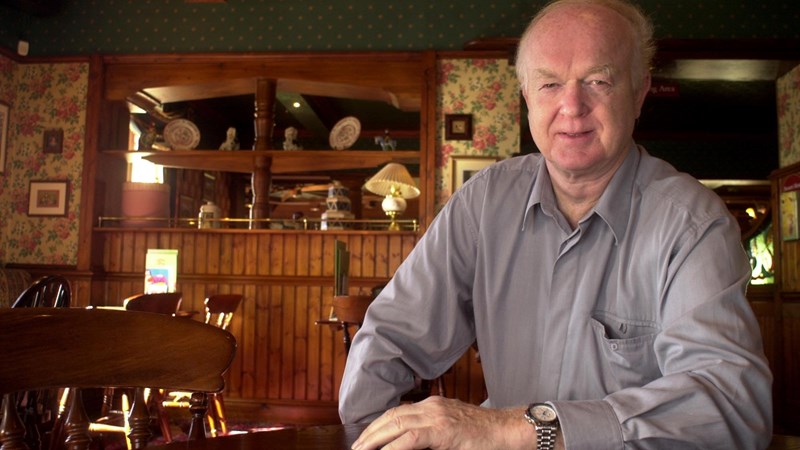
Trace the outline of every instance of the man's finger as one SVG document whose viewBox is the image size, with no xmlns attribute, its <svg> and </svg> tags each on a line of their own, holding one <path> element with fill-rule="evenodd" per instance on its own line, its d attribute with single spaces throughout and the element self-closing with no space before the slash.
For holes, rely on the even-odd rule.
<svg viewBox="0 0 800 450">
<path fill-rule="evenodd" d="M 370 450 L 386 444 L 411 431 L 416 434 L 418 428 L 425 427 L 427 424 L 423 416 L 414 405 L 403 405 L 389 410 L 374 421 L 365 429 L 353 445 L 353 450 Z M 413 433 L 410 439 L 415 440 Z M 414 448 L 412 447 L 396 447 L 399 448 Z"/>
</svg>

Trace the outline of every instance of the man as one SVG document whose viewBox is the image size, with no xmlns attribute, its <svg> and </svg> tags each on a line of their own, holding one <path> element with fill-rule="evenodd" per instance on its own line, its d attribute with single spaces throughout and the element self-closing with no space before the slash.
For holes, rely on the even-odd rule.
<svg viewBox="0 0 800 450">
<path fill-rule="evenodd" d="M 763 351 L 758 325 L 744 295 L 750 270 L 740 242 L 740 229 L 719 198 L 700 184 L 636 146 L 631 135 L 650 84 L 652 27 L 636 8 L 620 0 L 561 0 L 547 6 L 533 21 L 520 41 L 516 68 L 529 112 L 530 129 L 541 154 L 503 161 L 474 176 L 457 191 L 371 307 L 350 351 L 340 394 L 340 415 L 345 423 L 373 421 L 354 445 L 354 449 L 469 448 L 480 449 L 765 448 L 772 434 L 771 376 Z M 399 396 L 413 385 L 413 372 L 431 380 L 452 365 L 477 338 L 489 397 L 483 408 L 440 397 L 397 407 Z"/>
</svg>

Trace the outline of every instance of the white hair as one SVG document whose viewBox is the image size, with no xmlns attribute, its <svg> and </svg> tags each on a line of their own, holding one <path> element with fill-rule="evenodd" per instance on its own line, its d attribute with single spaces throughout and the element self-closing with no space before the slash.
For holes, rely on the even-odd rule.
<svg viewBox="0 0 800 450">
<path fill-rule="evenodd" d="M 631 72 L 633 87 L 637 92 L 642 86 L 644 74 L 650 70 L 656 49 L 653 38 L 653 25 L 639 8 L 625 0 L 554 0 L 541 9 L 532 20 L 520 38 L 516 56 L 516 71 L 518 80 L 524 92 L 527 86 L 530 61 L 524 49 L 528 46 L 533 34 L 533 30 L 543 17 L 562 6 L 575 5 L 594 5 L 607 8 L 621 15 L 629 25 L 634 39 L 634 53 L 639 56 L 632 58 Z M 643 74 L 640 77 L 634 74 Z"/>
</svg>

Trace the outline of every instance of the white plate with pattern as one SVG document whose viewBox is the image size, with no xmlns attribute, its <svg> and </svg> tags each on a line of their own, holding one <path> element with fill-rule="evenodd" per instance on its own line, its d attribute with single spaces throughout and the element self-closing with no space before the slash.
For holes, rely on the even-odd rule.
<svg viewBox="0 0 800 450">
<path fill-rule="evenodd" d="M 342 150 L 351 147 L 357 140 L 360 134 L 361 128 L 360 121 L 355 117 L 349 116 L 340 120 L 331 130 L 329 138 L 329 142 L 332 148 L 336 150 Z"/>
<path fill-rule="evenodd" d="M 194 123 L 186 119 L 174 119 L 165 126 L 163 133 L 164 138 L 168 145 L 174 150 L 194 149 L 200 143 L 200 132 Z"/>
</svg>

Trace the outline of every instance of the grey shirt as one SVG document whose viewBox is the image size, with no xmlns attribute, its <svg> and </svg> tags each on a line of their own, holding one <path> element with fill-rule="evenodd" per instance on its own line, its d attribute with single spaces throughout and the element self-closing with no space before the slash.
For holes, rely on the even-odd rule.
<svg viewBox="0 0 800 450">
<path fill-rule="evenodd" d="M 488 395 L 487 406 L 502 408 L 547 401 L 555 405 L 568 449 L 673 448 L 766 448 L 772 432 L 771 374 L 764 354 L 758 324 L 744 294 L 751 271 L 740 241 L 740 229 L 720 198 L 695 180 L 632 144 L 631 150 L 593 210 L 572 230 L 558 209 L 544 160 L 537 154 L 505 160 L 470 178 L 453 196 L 368 311 L 365 322 L 354 338 L 340 392 L 340 415 L 345 423 L 370 420 L 398 403 L 399 396 L 413 386 L 413 372 L 430 380 L 445 372 L 477 338 Z"/>
</svg>

